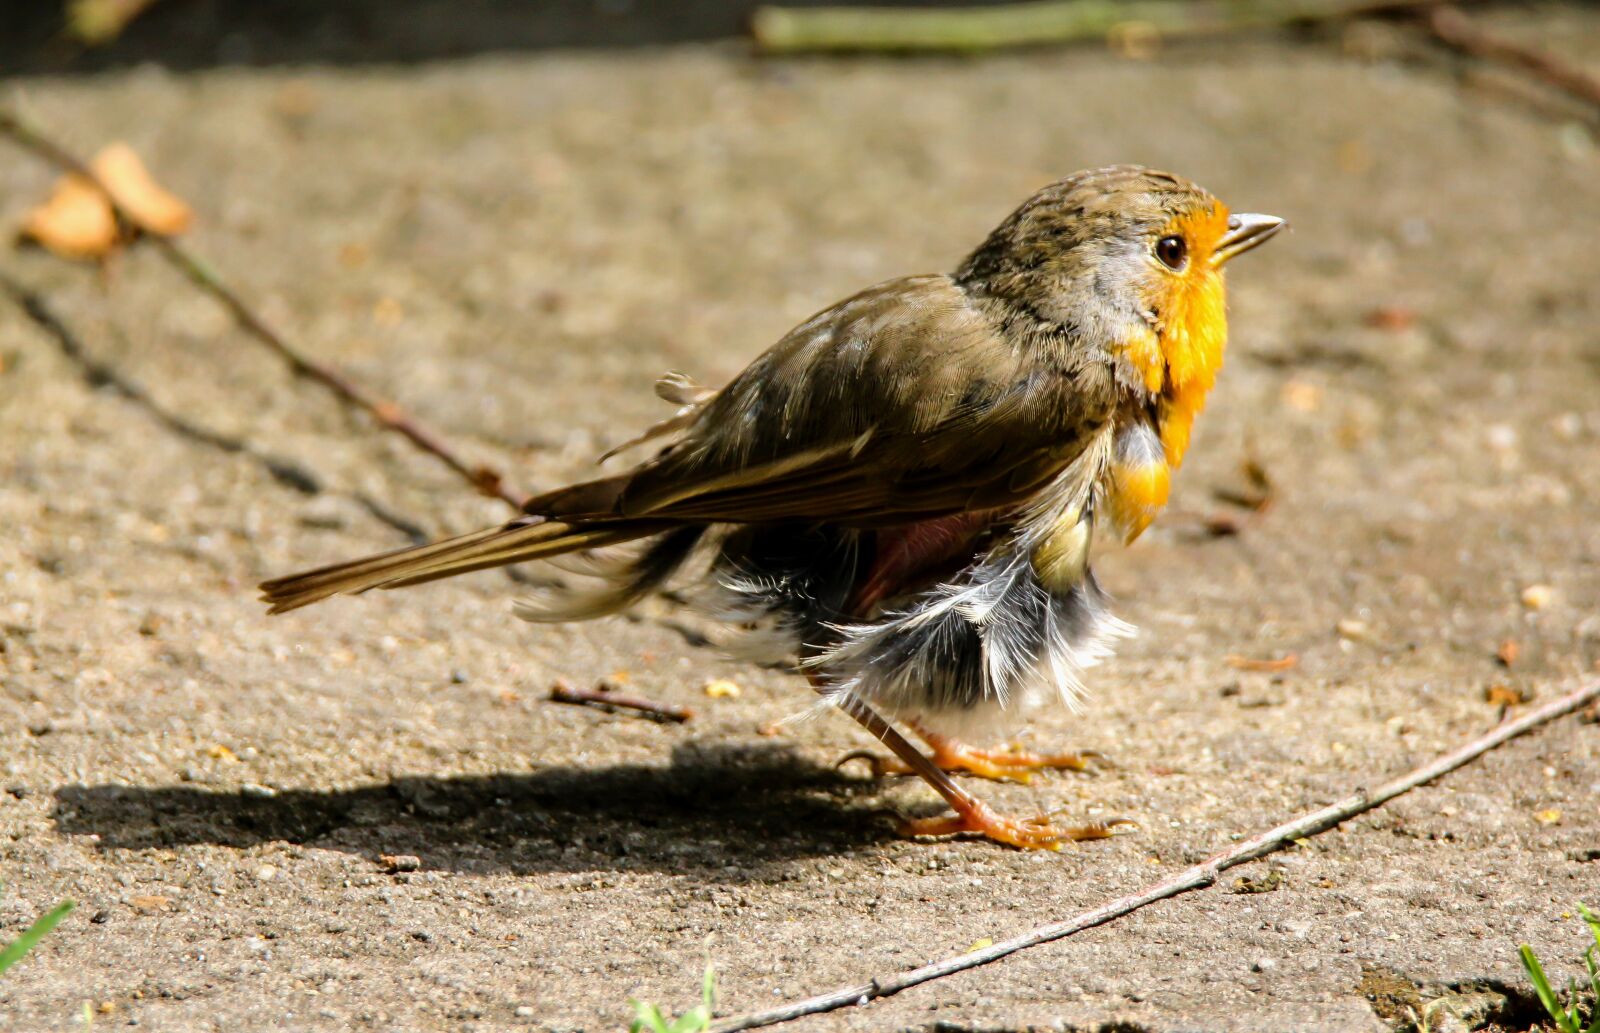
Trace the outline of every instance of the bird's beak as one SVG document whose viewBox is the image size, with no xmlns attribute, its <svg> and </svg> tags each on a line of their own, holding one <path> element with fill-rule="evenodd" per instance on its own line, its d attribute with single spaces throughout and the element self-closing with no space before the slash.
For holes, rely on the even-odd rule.
<svg viewBox="0 0 1600 1033">
<path fill-rule="evenodd" d="M 1280 230 L 1287 223 L 1281 218 L 1269 215 L 1252 213 L 1239 213 L 1231 215 L 1228 221 L 1228 232 L 1221 238 L 1213 252 L 1212 261 L 1213 266 L 1220 266 L 1235 257 L 1265 242 Z"/>
</svg>

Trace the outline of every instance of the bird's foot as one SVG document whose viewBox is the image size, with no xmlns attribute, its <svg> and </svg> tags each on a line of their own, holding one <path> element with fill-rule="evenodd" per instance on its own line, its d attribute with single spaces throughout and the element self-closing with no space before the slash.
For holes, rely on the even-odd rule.
<svg viewBox="0 0 1600 1033">
<path fill-rule="evenodd" d="M 923 734 L 932 748 L 932 760 L 942 771 L 968 774 L 992 780 L 1029 784 L 1033 772 L 1044 770 L 1086 771 L 1090 759 L 1104 759 L 1094 752 L 1043 754 L 1018 749 L 1002 750 L 989 750 L 971 747 L 957 741 L 931 734 Z M 867 760 L 875 778 L 916 773 L 910 766 L 896 758 L 879 756 L 863 751 L 848 754 L 840 763 L 857 759 Z"/>
<path fill-rule="evenodd" d="M 959 809 L 955 815 L 903 821 L 900 827 L 901 834 L 909 837 L 942 836 L 970 833 L 978 833 L 991 840 L 1025 850 L 1043 849 L 1060 851 L 1064 843 L 1111 838 L 1121 826 L 1133 826 L 1134 822 L 1124 819 L 1116 819 L 1073 827 L 1058 827 L 1045 815 L 1020 819 L 999 814 L 981 801 L 973 800 L 970 805 Z"/>
</svg>

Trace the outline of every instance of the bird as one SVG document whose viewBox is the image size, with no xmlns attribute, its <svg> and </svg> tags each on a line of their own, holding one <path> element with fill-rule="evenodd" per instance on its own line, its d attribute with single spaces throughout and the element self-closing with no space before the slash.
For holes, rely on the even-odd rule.
<svg viewBox="0 0 1600 1033">
<path fill-rule="evenodd" d="M 622 611 L 663 589 L 735 632 L 730 645 L 806 676 L 821 708 L 837 708 L 860 723 L 892 753 L 878 768 L 920 775 L 945 800 L 950 813 L 901 824 L 914 838 L 972 834 L 1022 849 L 1052 849 L 1118 832 L 1114 821 L 1062 827 L 1050 817 L 1003 815 L 951 775 L 1021 780 L 1038 768 L 1082 768 L 1084 754 L 1038 755 L 969 745 L 1014 730 L 1043 704 L 1079 705 L 1083 674 L 1132 629 L 1115 616 L 1090 567 L 1097 540 L 1133 542 L 1160 512 L 1224 357 L 1227 334 L 1224 265 L 1282 230 L 1281 217 L 1233 212 L 1211 193 L 1181 176 L 1131 164 L 1077 172 L 1039 190 L 994 229 L 954 272 L 889 279 L 828 307 L 797 325 L 720 389 L 671 372 L 655 384 L 675 413 L 606 455 L 651 446 L 648 455 L 625 471 L 574 483 L 530 498 L 517 518 L 486 530 L 268 580 L 259 587 L 275 615 L 339 594 L 412 586 L 487 568 L 544 560 L 580 577 L 515 604 L 516 615 L 537 622 L 588 620 Z M 925 753 L 895 727 L 898 721 L 927 743 Z"/>
</svg>

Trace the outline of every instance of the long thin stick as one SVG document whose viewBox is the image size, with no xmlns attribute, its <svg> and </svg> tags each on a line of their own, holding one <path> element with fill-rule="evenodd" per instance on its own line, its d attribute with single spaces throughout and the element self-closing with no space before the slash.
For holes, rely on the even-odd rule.
<svg viewBox="0 0 1600 1033">
<path fill-rule="evenodd" d="M 1455 7 L 1446 6 L 1429 11 L 1425 24 L 1434 37 L 1446 45 L 1472 56 L 1509 65 L 1527 72 L 1544 82 L 1590 104 L 1600 107 L 1600 78 L 1547 52 L 1505 39 L 1487 31 Z"/>
<path fill-rule="evenodd" d="M 508 486 L 499 472 L 485 464 L 472 465 L 461 458 L 434 432 L 420 423 L 395 402 L 384 400 L 360 386 L 333 367 L 310 358 L 269 325 L 208 263 L 173 239 L 157 233 L 147 234 L 160 253 L 192 282 L 222 303 L 245 331 L 285 361 L 294 372 L 324 385 L 344 402 L 370 415 L 379 425 L 401 434 L 423 451 L 435 457 L 485 495 L 499 498 L 518 510 L 527 498 Z M 120 224 L 140 229 L 138 222 L 121 206 L 91 168 L 39 130 L 23 122 L 15 113 L 0 110 L 0 131 L 15 143 L 96 187 L 107 197 Z"/>
<path fill-rule="evenodd" d="M 753 14 L 750 31 L 758 49 L 767 54 L 808 52 L 983 52 L 1002 48 L 1103 40 L 1122 27 L 1135 27 L 1162 37 L 1194 36 L 1415 10 L 1435 5 L 1443 0 L 1230 0 L 1224 4 L 1188 0 L 1035 0 L 967 8 L 903 8 L 837 7 L 809 8 L 761 7 Z"/>
<path fill-rule="evenodd" d="M 1122 917 L 1155 902 L 1212 885 L 1225 870 L 1276 852 L 1291 842 L 1321 833 L 1459 768 L 1512 739 L 1577 710 L 1600 697 L 1600 681 L 1595 681 L 1498 727 L 1455 750 L 1370 792 L 1360 789 L 1343 800 L 1262 833 L 1185 870 L 1170 879 L 1067 920 L 1041 926 L 1015 938 L 896 975 L 879 978 L 772 1009 L 733 1018 L 713 1026 L 714 1033 L 728 1033 L 772 1025 L 889 996 L 919 984 L 985 965 L 1020 951 L 1069 936 Z"/>
</svg>

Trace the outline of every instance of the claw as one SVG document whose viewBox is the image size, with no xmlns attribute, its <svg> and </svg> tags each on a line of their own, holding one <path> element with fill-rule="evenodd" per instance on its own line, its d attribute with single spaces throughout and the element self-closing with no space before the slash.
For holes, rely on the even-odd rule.
<svg viewBox="0 0 1600 1033">
<path fill-rule="evenodd" d="M 1065 843 L 1112 838 L 1119 826 L 1134 824 L 1121 818 L 1079 826 L 1056 827 L 1046 815 L 1019 819 L 998 814 L 980 802 L 963 813 L 931 818 L 906 820 L 901 823 L 900 832 L 909 837 L 957 835 L 967 833 L 978 833 L 991 840 L 1025 850 L 1033 849 L 1062 850 Z"/>
<path fill-rule="evenodd" d="M 880 779 L 889 774 L 910 774 L 910 769 L 903 764 L 880 756 L 869 750 L 863 749 L 849 752 L 837 760 L 833 766 L 834 770 L 839 770 L 852 761 L 865 761 L 870 765 L 872 779 Z"/>
</svg>

